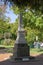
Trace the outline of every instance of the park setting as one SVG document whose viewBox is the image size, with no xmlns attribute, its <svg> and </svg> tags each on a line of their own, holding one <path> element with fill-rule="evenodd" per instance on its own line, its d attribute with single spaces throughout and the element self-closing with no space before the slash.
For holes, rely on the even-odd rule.
<svg viewBox="0 0 43 65">
<path fill-rule="evenodd" d="M 43 0 L 0 0 L 0 65 L 10 65 L 8 64 L 13 65 L 37 65 L 35 64 L 39 65 L 43 65 Z"/>
</svg>

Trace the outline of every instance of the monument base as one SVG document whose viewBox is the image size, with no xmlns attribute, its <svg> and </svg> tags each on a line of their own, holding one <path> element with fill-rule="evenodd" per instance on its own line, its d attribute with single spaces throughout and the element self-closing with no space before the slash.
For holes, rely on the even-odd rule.
<svg viewBox="0 0 43 65">
<path fill-rule="evenodd" d="M 26 44 L 15 44 L 13 55 L 14 60 L 20 60 L 24 61 L 25 60 L 29 60 L 30 52 L 29 53 L 30 50 L 28 45 Z"/>
</svg>

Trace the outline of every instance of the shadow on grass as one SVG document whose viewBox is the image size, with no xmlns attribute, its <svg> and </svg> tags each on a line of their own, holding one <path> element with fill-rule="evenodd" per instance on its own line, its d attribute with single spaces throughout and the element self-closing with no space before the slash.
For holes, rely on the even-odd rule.
<svg viewBox="0 0 43 65">
<path fill-rule="evenodd" d="M 10 59 L 0 62 L 0 65 L 43 65 L 43 54 L 39 54 L 41 55 L 36 56 L 37 61 L 34 59 L 32 62 L 31 60 L 27 62 L 25 61 L 24 63 L 23 61 L 17 62 L 13 61 Z"/>
<path fill-rule="evenodd" d="M 43 52 L 43 49 L 39 49 L 38 52 Z"/>
</svg>

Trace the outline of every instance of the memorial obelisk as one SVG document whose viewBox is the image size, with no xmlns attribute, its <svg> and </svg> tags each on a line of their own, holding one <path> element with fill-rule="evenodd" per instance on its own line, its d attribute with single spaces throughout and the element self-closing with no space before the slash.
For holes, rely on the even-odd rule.
<svg viewBox="0 0 43 65">
<path fill-rule="evenodd" d="M 23 60 L 24 58 L 28 58 L 29 59 L 30 54 L 29 49 L 29 45 L 28 47 L 27 42 L 25 38 L 25 30 L 23 28 L 23 22 L 22 17 L 22 13 L 20 13 L 19 16 L 18 29 L 17 34 L 17 38 L 15 42 L 14 48 L 13 52 L 14 50 L 13 57 L 15 60 Z"/>
</svg>

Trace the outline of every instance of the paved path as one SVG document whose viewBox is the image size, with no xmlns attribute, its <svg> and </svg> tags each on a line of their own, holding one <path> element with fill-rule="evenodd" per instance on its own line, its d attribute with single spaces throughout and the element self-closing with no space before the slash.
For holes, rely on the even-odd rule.
<svg viewBox="0 0 43 65">
<path fill-rule="evenodd" d="M 7 59 L 3 61 L 0 61 L 0 65 L 43 65 L 43 54 L 36 56 L 36 60 L 34 60 L 26 62 L 18 62 L 7 60 Z"/>
</svg>

